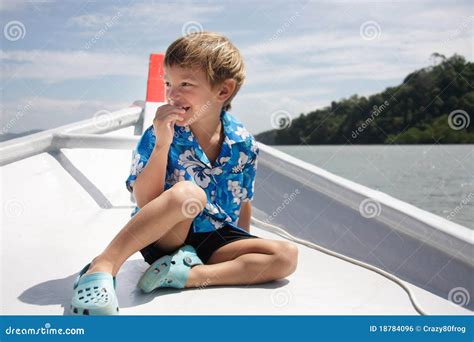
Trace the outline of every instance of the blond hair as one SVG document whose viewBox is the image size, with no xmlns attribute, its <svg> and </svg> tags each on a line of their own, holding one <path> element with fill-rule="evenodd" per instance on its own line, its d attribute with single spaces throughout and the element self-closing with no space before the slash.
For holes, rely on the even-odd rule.
<svg viewBox="0 0 474 342">
<path fill-rule="evenodd" d="M 236 82 L 236 87 L 232 95 L 226 101 L 223 105 L 223 110 L 227 110 L 231 109 L 231 101 L 235 96 L 244 82 L 245 78 L 245 69 L 243 60 L 238 49 L 224 36 L 215 33 L 205 32 L 197 32 L 189 34 L 174 41 L 168 48 L 165 55 L 164 65 L 168 67 L 175 65 L 182 67 L 200 67 L 206 74 L 209 82 L 212 88 L 221 84 L 227 79 L 234 79 Z"/>
</svg>

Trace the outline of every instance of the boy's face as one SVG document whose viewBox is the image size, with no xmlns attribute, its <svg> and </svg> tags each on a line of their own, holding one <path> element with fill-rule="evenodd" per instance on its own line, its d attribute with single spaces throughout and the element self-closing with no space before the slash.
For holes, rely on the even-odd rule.
<svg viewBox="0 0 474 342">
<path fill-rule="evenodd" d="M 176 125 L 183 126 L 189 125 L 201 119 L 210 115 L 219 115 L 223 104 L 217 97 L 219 91 L 219 87 L 212 89 L 204 71 L 199 68 L 185 68 L 175 65 L 171 67 L 165 66 L 164 70 L 165 72 L 164 77 L 165 81 L 166 97 L 169 104 L 185 109 L 187 111 L 182 115 L 185 120 L 175 122 Z"/>
</svg>

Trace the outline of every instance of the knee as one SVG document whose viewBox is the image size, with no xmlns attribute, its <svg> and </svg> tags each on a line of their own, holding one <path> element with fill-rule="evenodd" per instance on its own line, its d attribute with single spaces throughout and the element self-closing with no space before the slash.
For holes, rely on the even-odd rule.
<svg viewBox="0 0 474 342">
<path fill-rule="evenodd" d="M 278 274 L 279 278 L 283 278 L 290 275 L 290 274 L 294 273 L 297 267 L 298 259 L 298 249 L 296 245 L 292 243 L 285 241 L 280 241 L 276 247 L 275 256 L 276 269 L 278 270 Z"/>
<path fill-rule="evenodd" d="M 180 208 L 181 212 L 187 217 L 194 217 L 198 215 L 204 208 L 207 202 L 207 198 L 206 194 L 203 189 L 198 186 L 190 181 L 182 181 L 175 184 L 170 190 L 170 204 L 175 208 Z"/>
</svg>

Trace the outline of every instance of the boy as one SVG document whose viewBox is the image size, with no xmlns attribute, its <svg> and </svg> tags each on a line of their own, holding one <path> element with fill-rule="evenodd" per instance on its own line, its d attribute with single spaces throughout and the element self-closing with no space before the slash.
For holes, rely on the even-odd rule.
<svg viewBox="0 0 474 342">
<path fill-rule="evenodd" d="M 74 285 L 74 295 L 71 307 L 73 314 L 117 314 L 119 309 L 115 291 L 115 276 L 124 262 L 137 251 L 141 252 L 146 262 L 151 265 L 137 284 L 146 293 L 160 287 L 186 288 L 213 285 L 237 285 L 262 283 L 286 277 L 296 270 L 298 250 L 295 245 L 285 241 L 267 240 L 250 234 L 251 201 L 253 197 L 257 155 L 259 151 L 254 137 L 228 112 L 231 102 L 243 83 L 245 77 L 243 62 L 239 52 L 227 38 L 213 33 L 201 32 L 188 35 L 177 40 L 167 49 L 164 64 L 167 104 L 158 108 L 152 125 L 144 133 L 136 147 L 130 175 L 126 181 L 127 189 L 133 193 L 137 204 L 131 219 L 101 254 L 81 270 Z"/>
</svg>

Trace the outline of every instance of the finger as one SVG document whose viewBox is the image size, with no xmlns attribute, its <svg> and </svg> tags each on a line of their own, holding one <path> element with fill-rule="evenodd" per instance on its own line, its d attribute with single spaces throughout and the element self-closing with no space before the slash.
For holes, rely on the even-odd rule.
<svg viewBox="0 0 474 342">
<path fill-rule="evenodd" d="M 157 123 L 158 124 L 162 123 L 166 123 L 173 120 L 182 120 L 182 117 L 176 114 L 172 114 L 170 115 L 161 117 L 161 115 L 159 118 L 155 118 L 155 119 Z"/>
<path fill-rule="evenodd" d="M 180 115 L 184 114 L 184 112 L 176 111 L 170 111 L 172 112 L 161 113 L 156 116 L 157 119 L 160 120 L 164 120 L 170 117 L 177 116 L 175 115 Z"/>
<path fill-rule="evenodd" d="M 163 119 L 165 121 L 176 121 L 180 120 L 179 121 L 184 120 L 184 118 L 182 116 L 174 114 L 168 116 Z"/>
<path fill-rule="evenodd" d="M 163 113 L 180 112 L 184 112 L 186 111 L 182 108 L 174 106 L 171 106 L 163 109 Z"/>
</svg>

